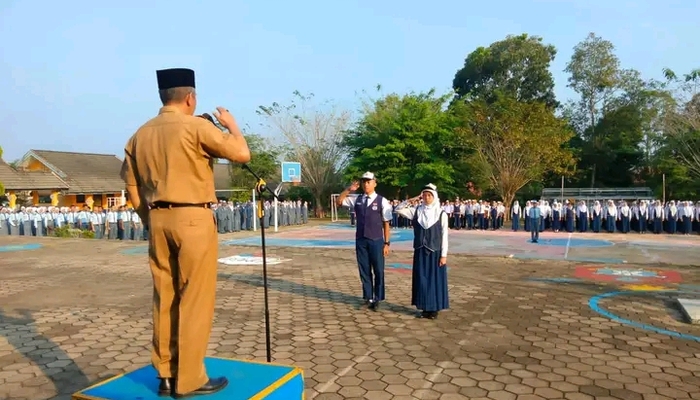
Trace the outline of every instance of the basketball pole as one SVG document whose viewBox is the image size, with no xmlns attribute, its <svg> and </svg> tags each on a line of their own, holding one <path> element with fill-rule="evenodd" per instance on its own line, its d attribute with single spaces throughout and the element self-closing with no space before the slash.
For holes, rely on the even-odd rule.
<svg viewBox="0 0 700 400">
<path fill-rule="evenodd" d="M 263 265 L 264 308 L 265 326 L 266 352 L 266 359 L 269 364 L 272 360 L 271 355 L 271 338 L 268 284 L 266 246 L 264 220 L 265 215 L 264 202 L 262 194 L 266 191 L 272 195 L 276 201 L 278 196 L 266 185 L 265 181 L 261 178 L 246 164 L 242 164 L 242 168 L 251 173 L 256 179 L 255 191 L 258 196 L 258 210 L 257 212 L 260 225 L 261 237 L 261 242 Z"/>
</svg>

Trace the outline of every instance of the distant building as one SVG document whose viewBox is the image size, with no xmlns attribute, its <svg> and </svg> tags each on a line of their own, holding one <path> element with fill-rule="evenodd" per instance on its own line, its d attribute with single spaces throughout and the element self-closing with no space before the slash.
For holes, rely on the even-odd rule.
<svg viewBox="0 0 700 400">
<path fill-rule="evenodd" d="M 124 184 L 120 177 L 122 161 L 114 155 L 40 150 L 29 150 L 19 162 L 15 170 L 4 162 L 0 163 L 0 179 L 11 202 L 18 192 L 31 192 L 32 204 L 50 204 L 60 206 L 82 205 L 107 207 L 124 204 L 127 200 L 123 194 Z"/>
<path fill-rule="evenodd" d="M 16 206 L 15 201 L 24 194 L 29 193 L 29 197 L 34 205 L 79 206 L 87 205 L 91 207 L 97 206 L 108 207 L 129 203 L 128 195 L 124 191 L 125 185 L 120 176 L 122 160 L 115 155 L 39 150 L 29 150 L 17 164 L 15 169 L 0 159 L 0 181 L 3 185 L 11 206 Z M 234 190 L 231 186 L 229 163 L 214 163 L 213 168 L 216 193 L 218 198 L 230 198 L 232 193 L 243 189 Z"/>
</svg>

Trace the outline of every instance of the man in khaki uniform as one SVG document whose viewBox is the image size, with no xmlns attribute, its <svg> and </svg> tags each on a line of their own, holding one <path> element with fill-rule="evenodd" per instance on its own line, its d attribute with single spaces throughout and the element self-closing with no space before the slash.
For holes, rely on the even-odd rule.
<svg viewBox="0 0 700 400">
<path fill-rule="evenodd" d="M 228 383 L 225 377 L 209 378 L 205 369 L 204 362 L 214 314 L 217 273 L 218 239 L 210 203 L 216 203 L 213 172 L 210 161 L 214 158 L 222 158 L 243 164 L 251 159 L 249 148 L 233 117 L 226 109 L 219 107 L 215 118 L 231 133 L 227 135 L 210 122 L 193 115 L 197 104 L 194 71 L 187 69 L 157 70 L 159 93 L 163 106 L 156 117 L 145 123 L 126 143 L 122 174 L 130 199 L 149 232 L 149 261 L 154 283 L 154 325 L 152 361 L 160 380 L 159 395 L 179 397 L 214 393 L 224 388 Z"/>
</svg>

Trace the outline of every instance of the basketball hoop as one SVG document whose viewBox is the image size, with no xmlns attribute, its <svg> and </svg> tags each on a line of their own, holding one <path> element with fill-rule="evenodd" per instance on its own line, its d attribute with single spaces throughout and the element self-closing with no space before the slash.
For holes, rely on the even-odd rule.
<svg viewBox="0 0 700 400">
<path fill-rule="evenodd" d="M 295 177 L 293 178 L 292 179 L 292 186 L 296 187 L 300 185 L 301 182 L 299 177 Z"/>
</svg>

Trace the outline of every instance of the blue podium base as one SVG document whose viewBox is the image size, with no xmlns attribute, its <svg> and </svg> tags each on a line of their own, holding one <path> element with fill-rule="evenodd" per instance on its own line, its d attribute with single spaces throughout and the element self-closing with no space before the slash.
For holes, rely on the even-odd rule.
<svg viewBox="0 0 700 400">
<path fill-rule="evenodd" d="M 226 376 L 229 381 L 228 386 L 220 392 L 211 395 L 197 396 L 207 400 L 304 400 L 304 390 L 303 371 L 298 367 L 222 358 L 206 357 L 205 364 L 208 375 L 212 377 Z M 157 392 L 159 383 L 156 370 L 150 365 L 128 373 L 122 374 L 98 383 L 72 395 L 72 400 L 163 400 L 169 397 L 159 397 Z"/>
</svg>

